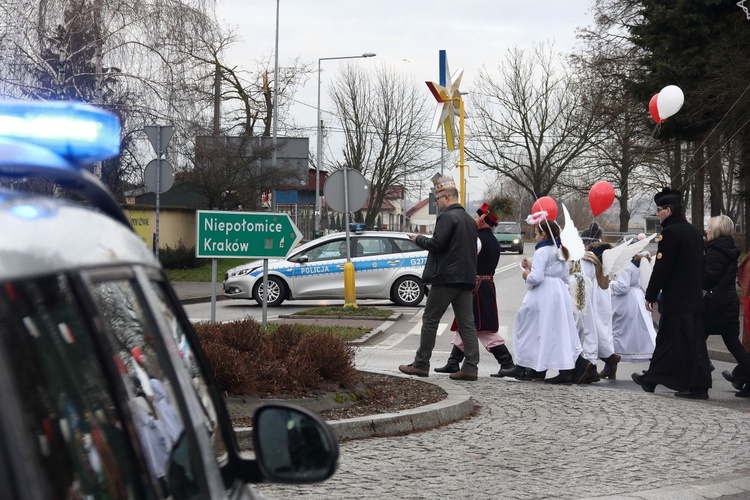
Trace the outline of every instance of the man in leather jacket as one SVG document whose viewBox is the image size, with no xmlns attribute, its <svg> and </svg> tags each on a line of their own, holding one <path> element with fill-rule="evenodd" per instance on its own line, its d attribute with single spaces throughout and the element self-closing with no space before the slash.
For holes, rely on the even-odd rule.
<svg viewBox="0 0 750 500">
<path fill-rule="evenodd" d="M 438 325 L 448 305 L 452 305 L 464 347 L 464 361 L 461 370 L 450 375 L 453 380 L 477 380 L 479 353 L 477 335 L 473 317 L 472 294 L 476 281 L 477 243 L 477 224 L 458 202 L 458 192 L 452 177 L 442 176 L 435 183 L 435 195 L 440 211 L 432 237 L 411 234 L 410 238 L 419 246 L 429 251 L 422 278 L 423 283 L 431 285 L 424 312 L 419 346 L 414 361 L 408 365 L 400 365 L 399 370 L 403 373 L 425 377 L 429 375 L 430 358 L 435 345 Z"/>
</svg>

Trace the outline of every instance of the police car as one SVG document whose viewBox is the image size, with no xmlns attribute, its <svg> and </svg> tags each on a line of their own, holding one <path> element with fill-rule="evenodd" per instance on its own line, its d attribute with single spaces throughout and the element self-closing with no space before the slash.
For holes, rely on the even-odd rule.
<svg viewBox="0 0 750 500">
<path fill-rule="evenodd" d="M 415 306 L 424 299 L 424 287 L 421 278 L 428 254 L 407 237 L 406 233 L 378 231 L 363 231 L 356 229 L 350 236 L 349 254 L 355 270 L 356 297 L 362 299 L 388 299 L 401 306 Z M 268 259 L 268 306 L 277 306 L 288 299 L 344 299 L 344 265 L 347 260 L 345 233 L 333 233 L 304 244 L 292 251 L 286 259 Z M 262 304 L 263 288 L 263 260 L 257 260 L 231 269 L 226 273 L 223 283 L 225 296 L 234 299 L 254 299 L 258 304 Z"/>
<path fill-rule="evenodd" d="M 321 481 L 334 474 L 338 458 L 338 445 L 330 428 L 311 412 L 288 405 L 265 405 L 256 412 L 253 428 L 253 455 L 241 454 L 231 421 L 193 330 L 156 259 L 133 232 L 114 198 L 83 165 L 119 154 L 120 132 L 117 117 L 84 104 L 58 103 L 0 103 L 0 385 L 0 499 L 77 498 L 178 499 L 257 498 L 249 483 L 270 482 L 303 483 Z M 46 177 L 87 202 L 81 203 L 45 194 L 30 194 L 37 175 Z"/>
</svg>

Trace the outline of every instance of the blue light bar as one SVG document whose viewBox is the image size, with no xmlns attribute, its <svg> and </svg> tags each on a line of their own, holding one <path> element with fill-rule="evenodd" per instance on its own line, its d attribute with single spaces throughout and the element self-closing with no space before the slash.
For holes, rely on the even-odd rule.
<svg viewBox="0 0 750 500">
<path fill-rule="evenodd" d="M 118 118 L 113 114 L 84 103 L 56 101 L 45 102 L 31 101 L 0 101 L 0 137 L 18 140 L 45 148 L 63 157 L 76 165 L 88 164 L 118 155 L 120 151 L 120 126 Z"/>
</svg>

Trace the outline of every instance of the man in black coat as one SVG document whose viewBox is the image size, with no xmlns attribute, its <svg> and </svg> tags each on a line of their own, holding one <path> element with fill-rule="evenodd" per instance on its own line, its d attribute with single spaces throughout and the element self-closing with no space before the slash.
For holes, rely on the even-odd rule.
<svg viewBox="0 0 750 500">
<path fill-rule="evenodd" d="M 657 384 L 661 384 L 677 390 L 676 396 L 691 399 L 708 399 L 708 390 L 712 385 L 704 328 L 704 309 L 702 292 L 703 240 L 701 232 L 684 218 L 680 192 L 669 188 L 665 188 L 654 196 L 657 214 L 662 226 L 654 268 L 645 295 L 647 309 L 652 312 L 661 291 L 660 310 L 662 321 L 656 339 L 656 344 L 649 368 L 645 374 L 633 374 L 632 379 L 648 392 L 653 392 Z"/>
<path fill-rule="evenodd" d="M 472 294 L 476 281 L 477 249 L 477 224 L 458 202 L 458 192 L 451 177 L 445 176 L 437 179 L 435 197 L 441 212 L 437 219 L 432 237 L 414 234 L 408 235 L 420 247 L 429 251 L 422 278 L 423 283 L 431 285 L 424 312 L 419 346 L 412 364 L 399 366 L 400 372 L 425 377 L 429 375 L 430 357 L 435 346 L 438 324 L 448 305 L 452 306 L 458 325 L 458 330 L 464 345 L 464 361 L 461 370 L 451 374 L 450 378 L 456 380 L 477 380 L 479 354 L 477 334 L 473 316 Z"/>
</svg>

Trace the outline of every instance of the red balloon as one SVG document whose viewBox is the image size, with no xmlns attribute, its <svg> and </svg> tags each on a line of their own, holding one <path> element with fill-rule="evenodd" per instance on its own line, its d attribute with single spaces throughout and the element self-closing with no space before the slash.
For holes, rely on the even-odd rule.
<svg viewBox="0 0 750 500">
<path fill-rule="evenodd" d="M 532 214 L 543 210 L 547 212 L 547 220 L 556 220 L 558 213 L 558 208 L 556 203 L 554 199 L 548 196 L 545 196 L 540 198 L 533 204 L 532 209 Z"/>
<path fill-rule="evenodd" d="M 661 124 L 665 121 L 660 117 L 657 103 L 659 94 L 657 92 L 651 99 L 649 105 L 649 111 L 652 118 L 657 124 Z"/>
<path fill-rule="evenodd" d="M 612 204 L 615 198 L 615 194 L 613 186 L 609 182 L 603 181 L 599 181 L 593 185 L 589 192 L 589 202 L 592 212 L 595 217 L 607 210 Z"/>
</svg>

